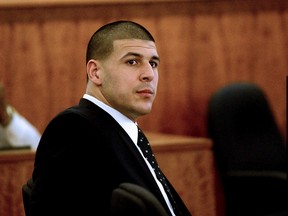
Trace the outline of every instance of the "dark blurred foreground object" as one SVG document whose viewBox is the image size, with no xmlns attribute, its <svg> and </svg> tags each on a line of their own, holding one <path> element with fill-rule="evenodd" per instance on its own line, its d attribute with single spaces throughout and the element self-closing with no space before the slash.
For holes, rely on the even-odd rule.
<svg viewBox="0 0 288 216">
<path fill-rule="evenodd" d="M 144 188 L 132 183 L 121 183 L 117 188 L 113 190 L 111 197 L 111 216 L 168 216 L 165 210 L 161 204 L 153 194 Z M 33 185 L 33 181 L 31 177 L 22 187 L 22 192 L 23 204 L 26 216 L 30 216 L 30 202 Z"/>
<path fill-rule="evenodd" d="M 130 183 L 122 183 L 117 188 L 113 190 L 112 194 L 111 203 L 111 216 L 168 216 L 168 215 L 161 204 L 153 194 L 144 188 L 134 184 Z"/>
<path fill-rule="evenodd" d="M 33 179 L 31 178 L 23 185 L 22 186 L 22 195 L 23 205 L 25 213 L 25 216 L 30 216 L 30 206 L 31 198 L 33 183 Z"/>
<path fill-rule="evenodd" d="M 212 95 L 209 102 L 208 111 L 208 130 L 209 136 L 213 141 L 215 157 L 222 182 L 224 191 L 226 211 L 226 216 L 279 216 L 288 215 L 288 192 L 287 169 L 287 153 L 283 138 L 274 118 L 273 113 L 264 92 L 256 85 L 252 83 L 242 82 L 230 84 L 221 88 Z"/>
</svg>

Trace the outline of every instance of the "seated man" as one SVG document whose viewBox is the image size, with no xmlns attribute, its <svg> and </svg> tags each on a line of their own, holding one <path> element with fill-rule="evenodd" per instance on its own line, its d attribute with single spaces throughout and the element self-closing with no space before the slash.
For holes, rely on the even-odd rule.
<svg viewBox="0 0 288 216">
<path fill-rule="evenodd" d="M 29 147 L 35 151 L 39 142 L 41 135 L 37 129 L 28 121 L 14 109 L 11 105 L 7 104 L 5 97 L 4 88 L 0 83 L 0 149 L 5 149 L 21 147 Z"/>
</svg>

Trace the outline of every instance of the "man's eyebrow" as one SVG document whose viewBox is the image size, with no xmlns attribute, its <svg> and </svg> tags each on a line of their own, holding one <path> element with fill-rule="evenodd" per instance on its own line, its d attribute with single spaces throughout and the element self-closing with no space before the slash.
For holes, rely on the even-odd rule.
<svg viewBox="0 0 288 216">
<path fill-rule="evenodd" d="M 133 52 L 129 52 L 123 56 L 122 59 L 128 57 L 129 56 L 133 56 L 143 58 L 144 56 L 138 53 Z M 152 59 L 160 62 L 160 57 L 155 55 L 150 58 Z"/>
<path fill-rule="evenodd" d="M 160 57 L 158 56 L 153 56 L 152 59 L 157 61 L 160 62 Z"/>
</svg>

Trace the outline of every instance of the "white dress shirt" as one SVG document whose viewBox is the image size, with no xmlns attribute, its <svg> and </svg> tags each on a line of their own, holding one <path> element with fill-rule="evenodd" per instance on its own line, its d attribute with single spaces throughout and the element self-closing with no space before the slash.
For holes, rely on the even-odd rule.
<svg viewBox="0 0 288 216">
<path fill-rule="evenodd" d="M 4 127 L 0 124 L 0 149 L 2 148 L 17 147 L 30 146 L 32 150 L 34 150 L 35 151 L 38 145 L 41 135 L 37 129 L 21 115 L 16 111 L 14 110 L 12 114 L 12 118 L 8 125 Z"/>
</svg>

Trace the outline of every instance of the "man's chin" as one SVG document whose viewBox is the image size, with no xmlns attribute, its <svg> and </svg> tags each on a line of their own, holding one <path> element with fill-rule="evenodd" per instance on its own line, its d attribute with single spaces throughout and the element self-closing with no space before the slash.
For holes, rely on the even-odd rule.
<svg viewBox="0 0 288 216">
<path fill-rule="evenodd" d="M 148 109 L 142 109 L 140 113 L 140 115 L 143 115 L 141 116 L 146 115 L 150 113 L 151 113 L 152 109 L 150 108 Z"/>
</svg>

